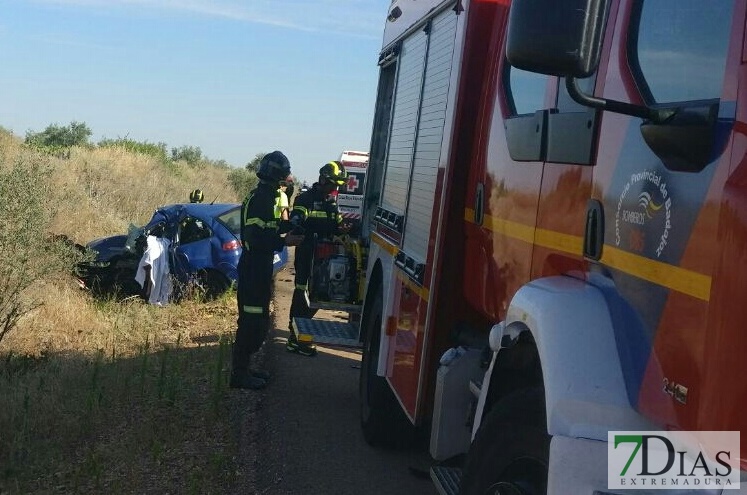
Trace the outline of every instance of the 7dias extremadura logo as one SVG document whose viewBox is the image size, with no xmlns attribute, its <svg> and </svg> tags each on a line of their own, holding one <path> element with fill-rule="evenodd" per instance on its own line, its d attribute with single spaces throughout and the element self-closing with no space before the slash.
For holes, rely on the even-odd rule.
<svg viewBox="0 0 747 495">
<path fill-rule="evenodd" d="M 740 431 L 610 431 L 608 435 L 608 489 L 637 489 L 641 490 L 664 489 L 706 490 L 715 489 L 738 489 L 740 485 L 740 472 L 739 468 L 740 452 Z"/>
</svg>

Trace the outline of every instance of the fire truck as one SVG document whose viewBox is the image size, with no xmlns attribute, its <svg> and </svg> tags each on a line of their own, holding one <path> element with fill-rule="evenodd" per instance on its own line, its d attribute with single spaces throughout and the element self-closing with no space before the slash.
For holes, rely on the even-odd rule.
<svg viewBox="0 0 747 495">
<path fill-rule="evenodd" d="M 607 487 L 608 431 L 741 431 L 747 424 L 747 383 L 738 373 L 747 350 L 747 303 L 747 45 L 744 37 L 747 1 L 567 0 L 393 0 L 386 16 L 363 213 L 363 243 L 366 251 L 360 322 L 339 329 L 350 344 L 363 347 L 360 380 L 360 417 L 365 439 L 373 445 L 391 445 L 425 437 L 435 462 L 431 475 L 440 493 L 561 494 L 613 494 Z M 310 330 L 298 333 L 321 342 L 325 336 Z M 733 460 L 744 473 L 745 457 Z M 741 436 L 741 453 L 747 452 L 746 435 Z"/>
</svg>

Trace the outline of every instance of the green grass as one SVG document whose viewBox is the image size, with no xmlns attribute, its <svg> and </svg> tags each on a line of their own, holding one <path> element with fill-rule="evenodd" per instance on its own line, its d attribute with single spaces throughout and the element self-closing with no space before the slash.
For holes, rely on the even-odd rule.
<svg viewBox="0 0 747 495">
<path fill-rule="evenodd" d="M 59 353 L 35 357 L 6 353 L 0 362 L 0 394 L 3 404 L 0 414 L 0 467 L 0 493 L 93 492 L 134 493 L 169 491 L 173 493 L 197 493 L 220 492 L 235 481 L 233 460 L 238 449 L 230 421 L 226 368 L 229 359 L 231 331 L 209 336 L 212 342 L 195 344 L 179 334 L 174 342 L 162 343 L 155 335 L 147 335 L 135 352 L 120 352 L 115 348 L 97 351 L 92 357 L 77 353 Z M 214 322 L 226 329 L 232 317 L 225 315 Z M 192 317 L 211 317 L 194 306 Z M 202 305 L 208 314 L 211 306 Z"/>
</svg>

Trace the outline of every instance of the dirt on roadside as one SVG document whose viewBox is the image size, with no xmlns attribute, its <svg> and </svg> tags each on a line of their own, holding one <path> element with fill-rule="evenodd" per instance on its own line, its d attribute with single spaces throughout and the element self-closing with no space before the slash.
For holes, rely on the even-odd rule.
<svg viewBox="0 0 747 495">
<path fill-rule="evenodd" d="M 306 357 L 286 351 L 288 316 L 293 288 L 292 259 L 288 267 L 276 275 L 273 311 L 275 325 L 258 357 L 263 366 L 274 374 L 266 390 L 258 392 L 241 392 L 236 406 L 247 408 L 244 412 L 245 421 L 236 422 L 242 453 L 240 463 L 246 493 L 274 494 L 436 494 L 428 476 L 430 458 L 425 452 L 409 451 L 390 451 L 374 449 L 366 443 L 360 430 L 358 410 L 358 378 L 360 366 L 360 351 L 335 349 L 319 346 L 317 357 Z M 346 319 L 347 313 L 323 311 L 315 317 L 322 319 Z"/>
</svg>

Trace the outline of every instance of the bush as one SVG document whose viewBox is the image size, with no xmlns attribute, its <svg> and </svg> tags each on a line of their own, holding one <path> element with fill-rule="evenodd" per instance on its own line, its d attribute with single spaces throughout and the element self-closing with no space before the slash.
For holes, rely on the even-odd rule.
<svg viewBox="0 0 747 495">
<path fill-rule="evenodd" d="M 127 151 L 153 157 L 162 162 L 167 160 L 167 144 L 162 142 L 156 143 L 151 143 L 146 141 L 142 142 L 137 141 L 127 138 L 118 138 L 116 139 L 103 139 L 98 144 L 99 147 L 117 148 L 121 148 Z"/>
<path fill-rule="evenodd" d="M 39 304 L 35 301 L 24 298 L 25 291 L 35 282 L 71 268 L 77 255 L 76 247 L 65 238 L 46 236 L 54 214 L 51 204 L 50 178 L 51 170 L 35 161 L 20 158 L 10 167 L 0 167 L 0 196 L 3 200 L 0 216 L 0 257 L 3 261 L 0 265 L 0 340 L 11 331 L 22 316 Z"/>
<path fill-rule="evenodd" d="M 246 169 L 234 169 L 229 172 L 228 180 L 232 187 L 238 197 L 243 198 L 253 189 L 257 186 L 258 180 L 254 172 Z"/>
<path fill-rule="evenodd" d="M 217 168 L 227 169 L 231 168 L 229 164 L 226 160 L 222 159 L 217 159 L 219 160 L 207 160 L 208 164 L 213 166 Z"/>
</svg>

